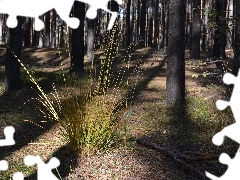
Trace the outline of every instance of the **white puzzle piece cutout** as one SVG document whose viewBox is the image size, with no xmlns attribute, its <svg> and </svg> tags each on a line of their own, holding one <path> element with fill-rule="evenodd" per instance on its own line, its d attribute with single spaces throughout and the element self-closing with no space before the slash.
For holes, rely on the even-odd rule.
<svg viewBox="0 0 240 180">
<path fill-rule="evenodd" d="M 0 163 L 0 171 L 4 171 L 8 170 L 8 162 L 5 160 L 1 160 Z"/>
<path fill-rule="evenodd" d="M 4 128 L 4 131 L 5 139 L 1 139 L 0 142 L 0 147 L 3 146 L 10 146 L 15 144 L 15 141 L 13 137 L 15 130 L 12 126 L 8 126 Z"/>
<path fill-rule="evenodd" d="M 35 156 L 29 155 L 24 158 L 24 163 L 28 166 L 32 166 L 36 164 L 37 164 L 37 179 L 40 180 L 59 180 L 52 172 L 51 170 L 58 167 L 60 165 L 60 161 L 55 157 L 52 157 L 48 163 L 46 164 L 43 162 L 39 156 Z"/>
<path fill-rule="evenodd" d="M 24 175 L 20 172 L 16 172 L 15 174 L 14 172 L 13 179 L 14 180 L 24 180 Z"/>
<path fill-rule="evenodd" d="M 65 21 L 68 26 L 75 29 L 79 26 L 79 19 L 73 17 L 69 17 L 69 15 L 75 0 L 0 0 L 0 13 L 9 14 L 7 21 L 7 27 L 14 28 L 18 25 L 17 16 L 22 16 L 31 17 L 35 19 L 35 30 L 39 31 L 43 29 L 44 25 L 43 21 L 38 18 L 49 10 L 55 9 L 61 19 Z M 96 18 L 98 9 L 101 9 L 112 14 L 108 27 L 108 31 L 112 28 L 115 21 L 117 17 L 117 12 L 111 11 L 107 8 L 109 0 L 77 0 L 77 1 L 89 4 L 90 7 L 85 15 L 89 18 L 92 19 Z M 114 0 L 120 5 L 122 5 L 122 0 Z"/>
<path fill-rule="evenodd" d="M 234 84 L 232 95 L 229 102 L 221 100 L 216 101 L 216 105 L 219 110 L 224 110 L 229 105 L 232 111 L 236 122 L 226 127 L 219 132 L 214 135 L 212 139 L 212 141 L 215 145 L 219 146 L 223 144 L 225 136 L 226 137 L 228 137 L 240 144 L 240 112 L 239 108 L 240 104 L 240 70 L 237 77 L 229 73 L 226 73 L 223 78 L 224 83 L 229 85 L 230 84 Z M 240 149 L 239 147 L 238 151 L 233 159 L 230 158 L 227 154 L 223 153 L 221 154 L 219 159 L 220 163 L 225 164 L 229 167 L 225 173 L 225 174 L 220 177 L 217 177 L 213 175 L 208 172 L 206 172 L 206 176 L 213 180 L 239 180 L 240 178 L 240 173 L 239 169 L 240 165 Z"/>
<path fill-rule="evenodd" d="M 234 158 L 232 160 L 226 153 L 222 153 L 219 158 L 219 162 L 223 164 L 228 165 L 228 169 L 225 174 L 224 174 L 220 177 L 215 176 L 210 173 L 206 172 L 206 176 L 211 179 L 214 180 L 239 180 L 240 178 L 240 173 L 239 169 L 240 165 L 240 150 L 239 148 Z"/>
</svg>

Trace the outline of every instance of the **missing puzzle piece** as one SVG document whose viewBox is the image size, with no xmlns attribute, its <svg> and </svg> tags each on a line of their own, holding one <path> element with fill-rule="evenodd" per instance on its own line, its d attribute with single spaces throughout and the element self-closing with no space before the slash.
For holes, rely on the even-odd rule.
<svg viewBox="0 0 240 180">
<path fill-rule="evenodd" d="M 210 173 L 206 172 L 206 176 L 212 180 L 239 180 L 240 178 L 240 173 L 239 169 L 240 163 L 240 150 L 239 148 L 234 158 L 232 159 L 230 158 L 228 154 L 224 153 L 221 154 L 219 158 L 219 162 L 223 164 L 228 165 L 228 168 L 226 172 L 220 177 L 218 177 Z"/>
<path fill-rule="evenodd" d="M 12 126 L 8 126 L 4 128 L 4 131 L 5 139 L 0 140 L 0 147 L 3 146 L 10 146 L 15 144 L 15 141 L 13 137 L 15 130 Z"/>
<path fill-rule="evenodd" d="M 0 163 L 0 171 L 4 171 L 8 170 L 8 162 L 5 160 L 1 160 Z"/>
<path fill-rule="evenodd" d="M 60 164 L 60 162 L 57 158 L 53 157 L 50 160 L 47 164 L 44 163 L 39 156 L 35 156 L 29 155 L 24 158 L 24 163 L 28 166 L 32 166 L 36 164 L 37 164 L 37 169 L 38 167 L 37 174 L 38 180 L 58 180 L 58 178 L 52 173 L 52 169 L 53 169 L 57 168 Z"/>
</svg>

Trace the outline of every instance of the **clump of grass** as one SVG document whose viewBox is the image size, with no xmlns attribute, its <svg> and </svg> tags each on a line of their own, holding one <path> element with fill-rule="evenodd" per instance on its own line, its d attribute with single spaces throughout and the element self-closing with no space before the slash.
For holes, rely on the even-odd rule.
<svg viewBox="0 0 240 180">
<path fill-rule="evenodd" d="M 118 85 L 123 81 L 123 75 L 126 70 L 121 70 L 117 73 L 112 72 L 112 61 L 117 52 L 112 52 L 118 49 L 113 33 L 111 40 L 110 45 L 105 54 L 105 60 L 101 63 L 100 74 L 96 82 L 92 76 L 92 83 L 89 87 L 83 86 L 79 87 L 80 91 L 76 92 L 68 92 L 66 97 L 60 97 L 55 86 L 53 86 L 54 93 L 50 93 L 52 97 L 48 96 L 34 79 L 18 58 L 18 60 L 29 76 L 31 81 L 35 84 L 39 92 L 37 100 L 41 105 L 38 106 L 39 111 L 43 113 L 44 117 L 53 122 L 56 122 L 62 133 L 69 145 L 74 151 L 89 154 L 94 153 L 100 150 L 104 150 L 112 146 L 117 141 L 119 124 L 117 120 L 117 117 L 119 113 L 128 103 L 132 96 L 130 94 L 124 98 L 122 89 L 120 89 Z M 137 74 L 137 78 L 140 67 L 141 64 L 137 64 L 133 72 Z M 127 67 L 126 69 L 129 69 L 129 63 Z M 127 82 L 126 86 L 130 86 Z M 108 92 L 111 88 L 111 93 Z"/>
</svg>

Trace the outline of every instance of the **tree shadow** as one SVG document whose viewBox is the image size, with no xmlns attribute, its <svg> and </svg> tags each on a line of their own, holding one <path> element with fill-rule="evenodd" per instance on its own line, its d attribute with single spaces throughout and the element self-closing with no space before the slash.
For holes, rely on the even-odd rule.
<svg viewBox="0 0 240 180">
<path fill-rule="evenodd" d="M 61 147 L 53 153 L 51 157 L 56 157 L 60 162 L 60 166 L 57 167 L 57 170 L 55 169 L 52 170 L 53 173 L 57 178 L 62 179 L 66 178 L 72 170 L 76 167 L 79 162 L 81 158 L 82 157 L 80 157 L 66 145 Z M 30 175 L 29 176 L 24 178 L 26 180 L 36 180 L 37 178 L 37 171 L 36 171 Z M 48 163 L 50 159 L 49 159 L 44 163 Z"/>
</svg>

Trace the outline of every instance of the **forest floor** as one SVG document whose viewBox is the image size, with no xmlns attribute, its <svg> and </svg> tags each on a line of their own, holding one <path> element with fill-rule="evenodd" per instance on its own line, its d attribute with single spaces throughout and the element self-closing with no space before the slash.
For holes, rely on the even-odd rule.
<svg viewBox="0 0 240 180">
<path fill-rule="evenodd" d="M 77 157 L 72 153 L 66 144 L 57 125 L 44 122 L 40 114 L 33 108 L 35 103 L 31 101 L 25 105 L 22 105 L 31 98 L 36 96 L 36 90 L 28 88 L 34 86 L 29 80 L 27 75 L 23 73 L 23 80 L 25 84 L 19 92 L 3 93 L 0 97 L 0 126 L 1 132 L 5 126 L 12 125 L 16 128 L 15 138 L 16 145 L 8 147 L 1 147 L 0 159 L 6 159 L 10 165 L 10 169 L 5 172 L 0 172 L 0 180 L 9 179 L 17 171 L 24 172 L 28 179 L 36 179 L 36 169 L 28 168 L 23 164 L 23 158 L 28 154 L 41 156 L 45 161 L 54 156 L 60 160 L 61 165 L 57 168 L 62 179 L 70 180 L 81 179 L 87 180 L 94 179 L 122 179 L 178 180 L 204 179 L 205 170 L 219 176 L 224 173 L 227 167 L 218 162 L 219 155 L 223 152 L 234 155 L 238 147 L 232 140 L 226 138 L 226 143 L 221 147 L 214 146 L 211 140 L 214 134 L 229 124 L 235 122 L 229 109 L 222 112 L 218 111 L 215 105 L 216 100 L 229 98 L 227 87 L 223 85 L 221 77 L 217 75 L 204 77 L 204 72 L 211 73 L 222 73 L 211 60 L 209 52 L 201 52 L 201 59 L 190 59 L 188 50 L 186 53 L 186 91 L 187 103 L 184 116 L 180 115 L 173 111 L 169 115 L 164 105 L 166 85 L 166 53 L 162 50 L 145 48 L 133 50 L 131 58 L 131 67 L 135 66 L 138 61 L 143 60 L 142 67 L 143 71 L 140 76 L 132 104 L 120 114 L 119 121 L 124 122 L 127 129 L 126 139 L 121 141 L 113 148 L 105 152 L 100 152 L 94 155 Z M 46 93 L 51 93 L 51 84 L 55 83 L 60 90 L 63 85 L 59 79 L 59 72 L 64 71 L 69 67 L 69 54 L 63 50 L 24 48 L 21 60 L 32 73 Z M 0 47 L 0 78 L 3 79 L 5 49 Z M 115 59 L 117 67 L 126 66 L 121 61 L 126 54 L 125 50 L 121 50 Z M 97 60 L 103 58 L 101 50 L 94 55 Z M 140 143 L 148 143 L 158 150 L 152 149 Z M 228 56 L 230 60 L 233 54 L 229 51 Z M 3 133 L 0 133 L 0 138 L 4 138 Z M 34 123 L 42 125 L 44 129 Z M 132 74 L 132 78 L 137 75 Z"/>
</svg>

